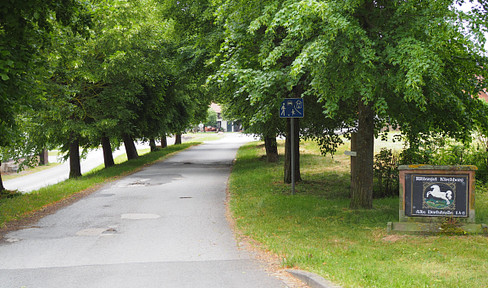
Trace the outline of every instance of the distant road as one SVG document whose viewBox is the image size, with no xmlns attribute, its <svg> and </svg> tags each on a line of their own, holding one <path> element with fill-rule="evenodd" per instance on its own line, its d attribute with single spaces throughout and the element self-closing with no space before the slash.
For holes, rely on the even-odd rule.
<svg viewBox="0 0 488 288">
<path fill-rule="evenodd" d="M 9 190 L 17 190 L 26 193 L 34 191 L 46 186 L 56 184 L 69 178 L 69 161 L 66 161 L 57 166 L 38 172 L 19 177 L 3 182 L 5 188 Z M 102 149 L 97 149 L 89 152 L 86 158 L 81 160 L 81 172 L 84 174 L 104 163 L 103 160 L 103 153 Z M 125 148 L 123 144 L 120 148 L 113 152 L 114 158 L 122 154 L 125 154 Z M 136 143 L 137 150 L 149 148 L 149 143 Z M 174 145 L 174 137 L 167 137 L 168 145 Z M 58 162 L 56 158 L 51 156 L 49 159 L 50 163 Z M 183 142 L 191 138 L 184 139 L 186 138 L 184 136 Z M 242 135 L 239 137 L 252 137 L 248 136 Z"/>
<path fill-rule="evenodd" d="M 37 190 L 43 187 L 61 182 L 69 178 L 69 160 L 59 165 L 49 169 L 19 177 L 4 182 L 4 187 L 9 190 L 18 190 L 25 193 Z M 89 152 L 86 158 L 81 160 L 81 170 L 82 174 L 86 173 L 104 163 L 103 160 L 103 153 L 102 149 L 97 149 Z M 122 154 L 125 154 L 125 149 L 123 144 L 119 149 L 113 152 L 114 158 Z M 136 143 L 137 149 L 149 148 L 149 144 L 145 143 Z M 168 137 L 168 144 L 174 144 L 174 139 Z M 50 163 L 57 162 L 56 157 L 50 157 Z"/>
</svg>

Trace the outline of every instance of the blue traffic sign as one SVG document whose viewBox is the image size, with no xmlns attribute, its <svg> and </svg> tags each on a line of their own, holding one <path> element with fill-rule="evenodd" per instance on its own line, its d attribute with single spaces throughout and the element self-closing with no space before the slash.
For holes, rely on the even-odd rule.
<svg viewBox="0 0 488 288">
<path fill-rule="evenodd" d="M 304 116 L 304 103 L 303 98 L 286 98 L 285 100 L 281 102 L 280 109 L 280 118 L 303 118 Z"/>
</svg>

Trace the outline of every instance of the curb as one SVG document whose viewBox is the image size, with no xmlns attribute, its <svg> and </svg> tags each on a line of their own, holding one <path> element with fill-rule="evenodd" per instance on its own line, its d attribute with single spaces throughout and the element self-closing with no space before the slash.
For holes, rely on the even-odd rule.
<svg viewBox="0 0 488 288">
<path fill-rule="evenodd" d="M 287 272 L 291 274 L 295 277 L 302 281 L 306 284 L 312 288 L 341 288 L 341 286 L 336 285 L 320 276 L 317 275 L 313 273 L 301 270 L 291 269 L 286 269 L 286 273 Z"/>
</svg>

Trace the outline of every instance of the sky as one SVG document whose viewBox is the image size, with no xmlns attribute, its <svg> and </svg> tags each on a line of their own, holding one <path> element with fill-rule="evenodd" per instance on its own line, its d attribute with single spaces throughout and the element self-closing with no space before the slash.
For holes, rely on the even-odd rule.
<svg viewBox="0 0 488 288">
<path fill-rule="evenodd" d="M 462 11 L 466 11 L 466 12 L 470 11 L 473 6 L 473 4 L 469 2 L 468 3 L 464 2 L 462 6 L 458 6 Z M 486 51 L 488 51 L 488 41 L 486 41 L 484 46 Z M 488 39 L 488 33 L 485 33 L 485 38 Z M 475 5 L 480 5 L 477 1 Z"/>
</svg>

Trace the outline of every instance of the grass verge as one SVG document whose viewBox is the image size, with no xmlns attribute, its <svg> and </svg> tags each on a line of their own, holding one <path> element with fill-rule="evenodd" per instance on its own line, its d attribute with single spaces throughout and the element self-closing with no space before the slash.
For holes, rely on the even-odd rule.
<svg viewBox="0 0 488 288">
<path fill-rule="evenodd" d="M 488 287 L 488 236 L 419 236 L 387 235 L 385 224 L 389 221 L 398 221 L 398 198 L 376 199 L 372 210 L 350 210 L 348 195 L 350 182 L 348 157 L 338 154 L 333 158 L 320 156 L 317 147 L 312 143 L 301 144 L 301 171 L 304 181 L 297 184 L 295 197 L 290 195 L 290 187 L 282 182 L 282 162 L 274 164 L 263 161 L 264 147 L 254 143 L 240 148 L 229 182 L 230 198 L 230 209 L 241 232 L 262 244 L 264 248 L 278 254 L 284 267 L 293 267 L 314 272 L 344 287 Z M 485 188 L 477 192 L 476 204 L 477 222 L 488 223 L 488 193 Z"/>
<path fill-rule="evenodd" d="M 180 145 L 173 145 L 163 149 L 150 153 L 145 154 L 136 159 L 118 164 L 110 168 L 93 171 L 77 179 L 69 179 L 60 183 L 42 188 L 27 194 L 21 194 L 15 197 L 3 198 L 0 199 L 0 228 L 4 228 L 11 221 L 23 219 L 31 215 L 35 212 L 43 209 L 55 203 L 62 201 L 86 190 L 95 188 L 99 185 L 116 179 L 134 172 L 146 165 L 148 165 L 165 158 L 174 153 L 198 144 L 198 142 L 193 142 L 189 143 L 184 143 Z"/>
</svg>

